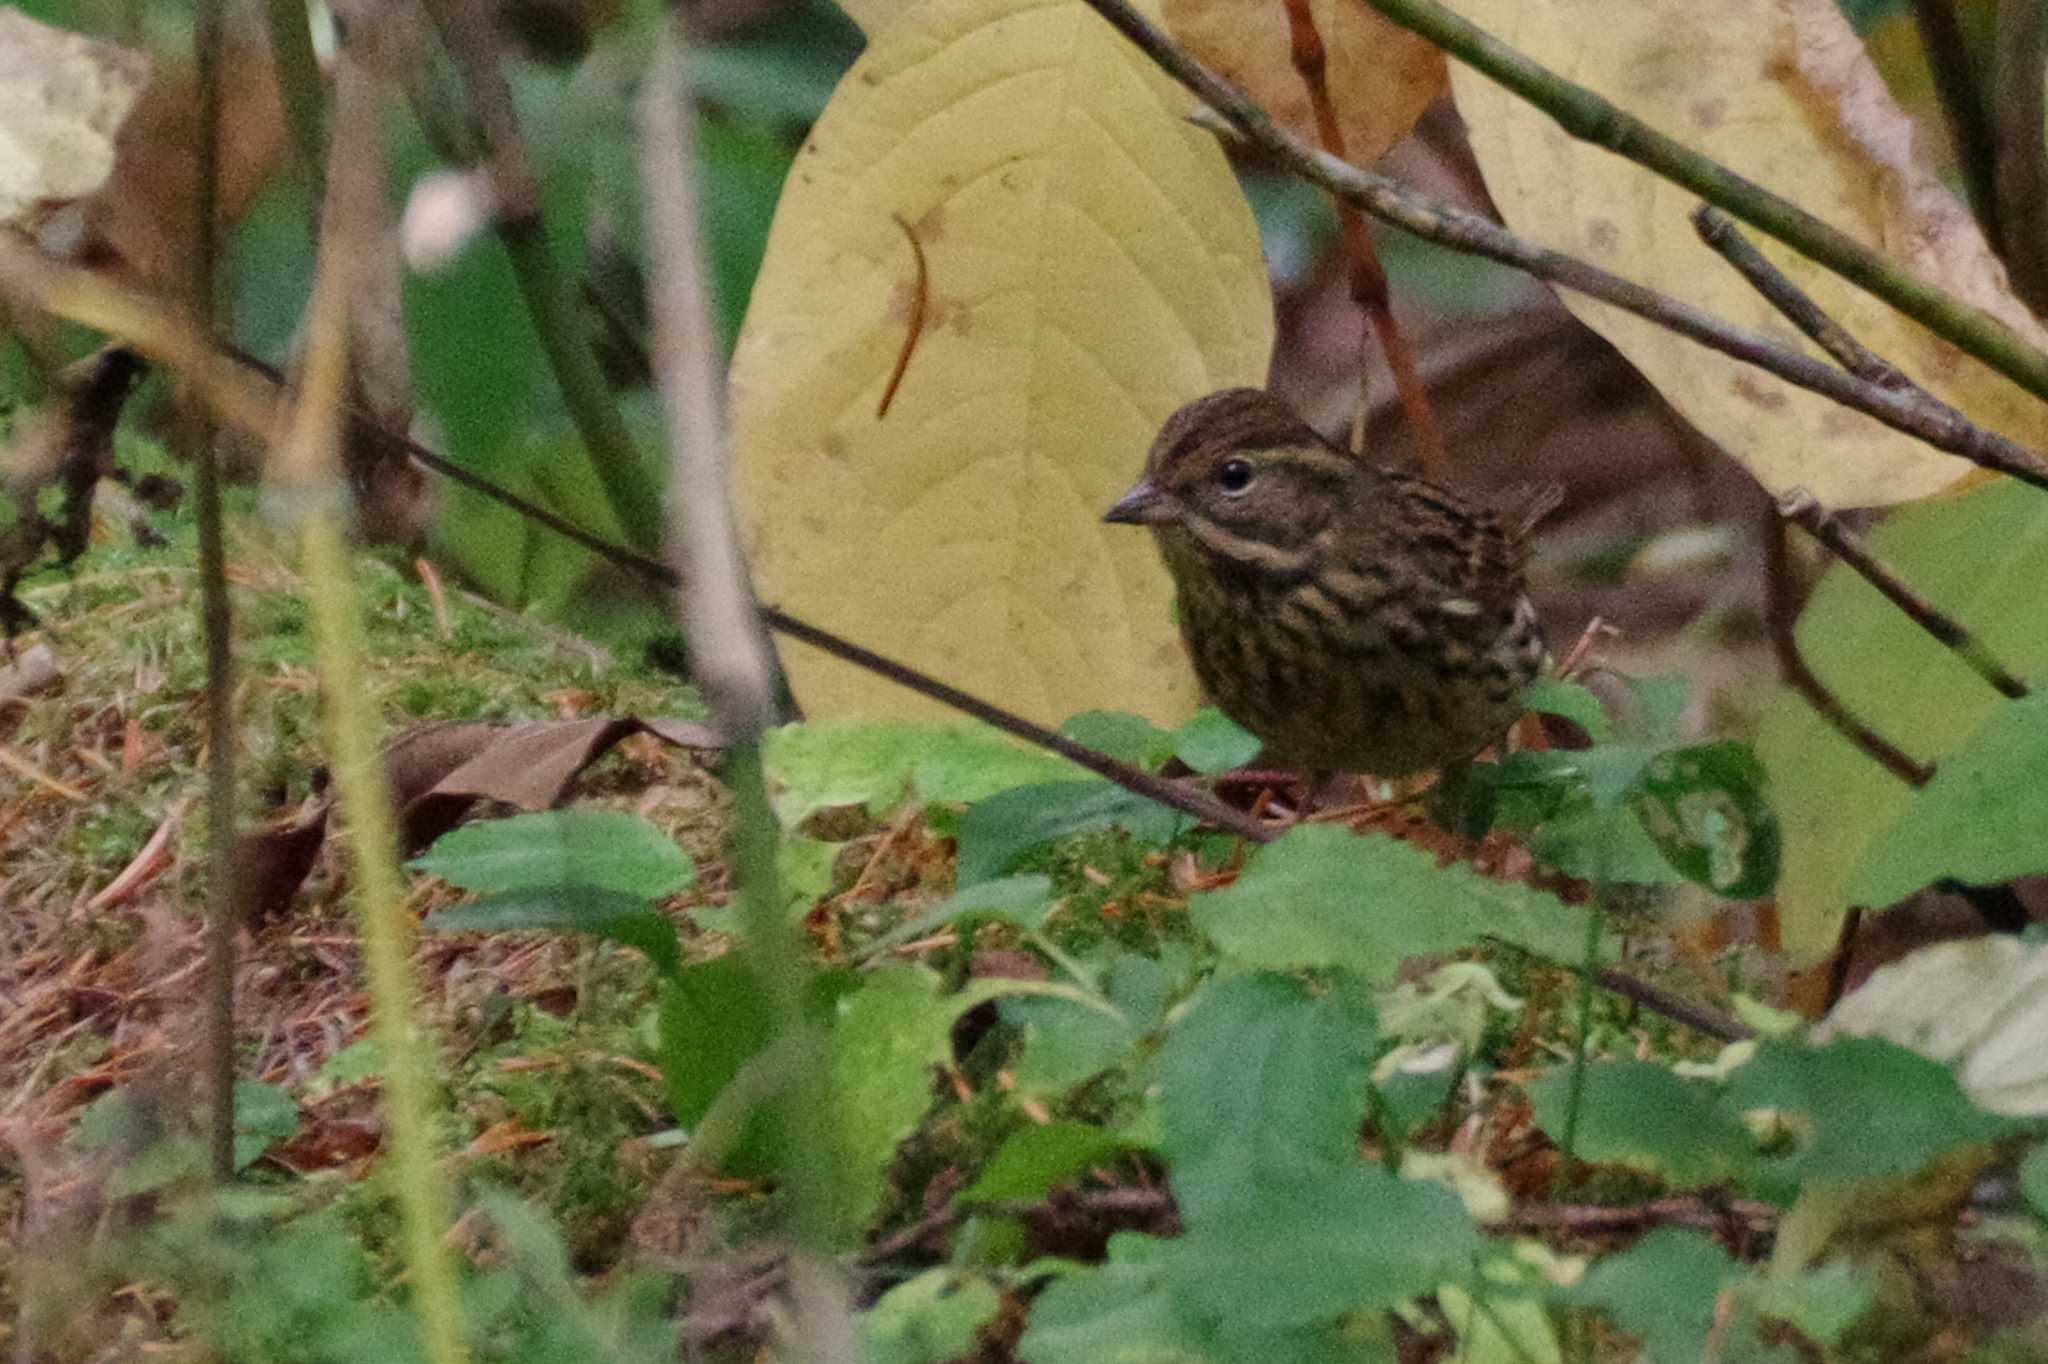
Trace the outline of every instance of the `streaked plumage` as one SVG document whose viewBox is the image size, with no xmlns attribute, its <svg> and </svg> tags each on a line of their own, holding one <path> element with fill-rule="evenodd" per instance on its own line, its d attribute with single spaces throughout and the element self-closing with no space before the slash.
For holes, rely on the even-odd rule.
<svg viewBox="0 0 2048 1364">
<path fill-rule="evenodd" d="M 1178 591 L 1181 628 L 1203 687 L 1220 708 L 1266 743 L 1272 759 L 1313 772 L 1349 771 L 1396 777 L 1466 759 L 1499 737 L 1521 710 L 1521 696 L 1545 664 L 1545 641 L 1524 589 L 1522 536 L 1447 490 L 1397 471 L 1375 468 L 1326 441 L 1280 402 L 1260 390 L 1234 388 L 1197 400 L 1170 417 L 1151 449 L 1144 476 L 1108 513 L 1106 520 L 1151 526 Z"/>
</svg>

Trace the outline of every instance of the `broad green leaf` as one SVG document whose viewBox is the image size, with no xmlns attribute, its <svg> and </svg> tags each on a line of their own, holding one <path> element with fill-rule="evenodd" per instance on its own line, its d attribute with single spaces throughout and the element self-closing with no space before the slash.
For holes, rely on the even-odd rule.
<svg viewBox="0 0 2048 1364">
<path fill-rule="evenodd" d="M 1783 691 L 1758 734 L 1757 749 L 1770 774 L 1785 838 L 1785 861 L 1777 893 L 1784 947 L 1795 960 L 1813 960 L 1834 948 L 1854 877 L 1914 802 L 1909 789 L 1820 720 L 1803 700 Z M 1873 535 L 1872 548 L 1934 602 L 1972 627 L 1984 644 L 2022 674 L 2048 675 L 2048 615 L 2039 610 L 2039 584 L 2048 578 L 2048 520 L 2037 492 L 2003 480 L 1955 497 L 1899 510 Z M 1958 752 L 1987 720 L 2010 705 L 1855 574 L 1837 567 L 1825 574 L 1799 624 L 1798 641 L 1810 665 L 1850 710 L 1917 759 L 1938 762 Z"/>
<path fill-rule="evenodd" d="M 1998 934 L 1926 947 L 1882 967 L 1834 1009 L 1816 1035 L 1881 1036 L 1952 1068 L 1963 1091 L 1986 1110 L 2016 1117 L 2048 1117 L 2048 1049 L 2041 1044 L 2048 1031 L 2048 946 Z"/>
<path fill-rule="evenodd" d="M 757 977 L 740 955 L 730 954 L 684 968 L 661 984 L 658 996 L 659 1064 L 676 1122 L 692 1129 L 743 1065 L 770 1042 L 775 1023 Z"/>
<path fill-rule="evenodd" d="M 1136 476 L 1149 443 L 1170 412 L 1204 392 L 1264 380 L 1274 327 L 1254 219 L 1215 138 L 1185 122 L 1188 97 L 1078 0 L 919 0 L 878 29 L 813 129 L 785 188 L 731 371 L 737 500 L 762 599 L 1050 725 L 1080 711 L 1108 707 L 1175 724 L 1194 708 L 1195 686 L 1169 612 L 1170 586 L 1150 535 L 1102 525 L 1101 513 Z M 810 715 L 932 713 L 932 702 L 800 645 L 785 654 L 793 691 Z M 921 300 L 923 325 L 886 418 L 876 412 Z M 921 299 L 913 247 L 911 231 L 929 266 Z"/>
<path fill-rule="evenodd" d="M 1000 1293 L 985 1278 L 961 1276 L 956 1270 L 934 1267 L 892 1288 L 859 1318 L 864 1364 L 933 1364 L 972 1355 L 978 1329 L 995 1315 L 1000 1305 Z"/>
<path fill-rule="evenodd" d="M 1578 1156 L 1595 1163 L 1629 1165 L 1663 1175 L 1674 1185 L 1690 1187 L 1720 1181 L 1748 1166 L 1755 1144 L 1739 1124 L 1717 1109 L 1715 1088 L 1679 1078 L 1666 1066 L 1644 1061 L 1593 1062 L 1587 1066 L 1576 1137 Z M 1570 1067 L 1559 1067 L 1527 1086 L 1538 1124 L 1556 1141 L 1565 1133 L 1570 1085 Z"/>
<path fill-rule="evenodd" d="M 997 917 L 1036 930 L 1056 905 L 1051 895 L 1051 879 L 1038 874 L 1003 878 L 969 885 L 939 904 L 890 930 L 863 951 L 862 958 L 869 961 L 905 942 L 920 938 L 947 924 L 976 917 Z"/>
<path fill-rule="evenodd" d="M 289 1140 L 300 1130 L 299 1103 L 281 1086 L 253 1081 L 238 1081 L 234 1087 L 235 1116 L 234 1161 L 236 1170 L 243 1170 L 277 1142 Z"/>
<path fill-rule="evenodd" d="M 1224 951 L 1246 964 L 1277 969 L 1344 967 L 1376 982 L 1388 982 L 1405 956 L 1455 949 L 1489 936 L 1558 959 L 1575 961 L 1583 951 L 1589 909 L 1567 906 L 1548 893 L 1485 878 L 1460 865 L 1440 867 L 1429 853 L 1383 835 L 1358 836 L 1328 825 L 1302 825 L 1256 853 L 1234 886 L 1192 897 L 1189 909 L 1195 925 Z"/>
<path fill-rule="evenodd" d="M 409 866 L 471 891 L 506 891 L 558 887 L 582 887 L 653 900 L 676 894 L 694 882 L 694 865 L 670 837 L 641 817 L 618 811 L 558 809 L 466 824 L 445 835 Z"/>
<path fill-rule="evenodd" d="M 2048 336 L 2011 294 L 2001 268 L 1967 209 L 1915 155 L 1915 133 L 1832 0 L 1706 0 L 1674 8 L 1590 0 L 1460 0 L 1458 13 L 1562 76 L 1592 89 L 1669 135 L 1804 208 L 1924 279 L 1999 316 L 2038 345 Z M 1781 315 L 1693 234 L 1687 219 L 1698 197 L 1589 141 L 1578 141 L 1555 120 L 1475 71 L 1453 62 L 1452 86 L 1493 199 L 1511 228 L 1776 338 L 1793 335 Z M 1886 505 L 1925 497 L 1970 475 L 1973 466 L 1640 319 L 1566 293 L 1566 306 L 1614 343 L 1678 410 L 1775 493 L 1802 485 L 1828 505 Z M 2036 399 L 1849 282 L 1754 233 L 1763 251 L 1846 329 L 1974 419 L 2032 446 L 2048 435 L 2048 417 Z"/>
<path fill-rule="evenodd" d="M 1027 1329 L 1017 1346 L 1018 1358 L 1034 1364 L 1213 1364 L 1204 1327 L 1186 1315 L 1166 1285 L 1166 1244 L 1128 1232 L 1110 1237 L 1106 1264 L 1081 1268 L 1056 1277 L 1034 1302 Z"/>
<path fill-rule="evenodd" d="M 1884 906 L 1944 877 L 1974 884 L 1995 884 L 2048 869 L 2048 695 L 2038 694 L 1995 707 L 1982 725 L 1958 748 L 1941 759 L 1933 780 L 1910 795 L 1902 818 L 1874 844 L 1871 855 L 1852 879 L 1849 894 L 1853 902 Z"/>
<path fill-rule="evenodd" d="M 963 1205 L 993 1200 L 1041 1198 L 1055 1186 L 1128 1149 L 1129 1142 L 1118 1134 L 1097 1125 L 1068 1121 L 1023 1126 L 1006 1139 L 975 1182 L 955 1197 Z"/>
<path fill-rule="evenodd" d="M 1445 1283 L 1437 1289 L 1438 1302 L 1460 1338 L 1456 1354 L 1457 1364 L 1563 1364 L 1563 1355 L 1550 1316 L 1542 1302 L 1529 1296 L 1488 1295 L 1481 1306 L 1463 1286 Z"/>
<path fill-rule="evenodd" d="M 1844 1037 L 1819 1047 L 1770 1043 L 1731 1077 L 1723 1107 L 1730 1112 L 1770 1109 L 1789 1116 L 1801 1140 L 1797 1152 L 1772 1164 L 1787 1178 L 1800 1181 L 1861 1179 L 1914 1173 L 1945 1152 L 1998 1138 L 2016 1130 L 2013 1121 L 1986 1112 L 1969 1101 L 1946 1066 L 1879 1038 Z"/>
<path fill-rule="evenodd" d="M 1149 769 L 1158 767 L 1174 754 L 1175 736 L 1161 729 L 1145 718 L 1118 711 L 1094 710 L 1070 717 L 1060 728 L 1062 735 L 1121 761 Z"/>
<path fill-rule="evenodd" d="M 1204 707 L 1188 720 L 1173 736 L 1175 756 L 1197 773 L 1206 774 L 1230 770 L 1247 764 L 1255 758 L 1262 743 L 1214 707 Z"/>
<path fill-rule="evenodd" d="M 1731 899 L 1753 899 L 1769 893 L 1779 872 L 1781 839 L 1777 818 L 1764 794 L 1765 773 L 1749 745 L 1723 740 L 1659 753 L 1644 768 L 1631 803 L 1645 830 L 1670 864 L 1687 878 Z"/>
<path fill-rule="evenodd" d="M 859 990 L 841 999 L 830 1037 L 830 1076 L 840 1170 L 833 1187 L 833 1228 L 840 1239 L 851 1242 L 873 1216 L 882 1198 L 887 1167 L 898 1144 L 932 1105 L 932 1069 L 948 1057 L 951 1025 L 974 1000 L 942 995 L 939 976 L 920 967 L 902 966 L 871 973 Z"/>
<path fill-rule="evenodd" d="M 1174 1289 L 1187 1306 L 1239 1328 L 1278 1329 L 1304 1326 L 1353 1311 L 1392 1307 L 1450 1278 L 1467 1274 L 1482 1242 L 1457 1195 L 1438 1183 L 1404 1179 L 1355 1160 L 1348 1167 L 1314 1166 L 1241 1172 L 1236 1197 L 1214 1208 L 1182 1208 L 1187 1227 L 1171 1260 Z"/>
<path fill-rule="evenodd" d="M 779 817 L 792 826 L 820 809 L 857 804 L 879 814 L 899 803 L 911 788 L 928 801 L 972 802 L 1016 786 L 1077 777 L 1081 771 L 1063 759 L 1022 746 L 989 727 L 962 723 L 947 725 L 902 721 L 819 720 L 772 729 L 764 741 L 764 756 Z"/>
<path fill-rule="evenodd" d="M 1020 1030 L 1022 1046 L 1011 1072 L 1020 1091 L 1028 1095 L 1058 1095 L 1130 1059 L 1137 1038 L 1130 1024 L 1066 999 L 1020 996 L 1001 999 L 998 1010 L 1005 1023 Z"/>
<path fill-rule="evenodd" d="M 1357 1138 L 1366 1108 L 1369 1059 L 1374 1040 L 1370 1006 L 1354 986 L 1315 996 L 1294 978 L 1264 973 L 1238 976 L 1212 984 L 1168 1035 L 1161 1058 L 1165 1155 L 1172 1161 L 1175 1195 L 1189 1223 L 1251 1195 L 1257 1181 L 1317 1170 L 1346 1170 L 1357 1163 Z"/>
<path fill-rule="evenodd" d="M 1612 726 L 1599 699 L 1582 684 L 1562 678 L 1546 676 L 1535 683 L 1524 697 L 1525 707 L 1531 711 L 1558 715 L 1575 723 L 1596 743 L 1611 737 Z"/>
<path fill-rule="evenodd" d="M 2019 1166 L 2019 1189 L 2038 1218 L 2048 1219 L 2048 1143 L 2032 1149 Z"/>
<path fill-rule="evenodd" d="M 1558 1294 L 1566 1302 L 1604 1308 L 1619 1327 L 1643 1339 L 1645 1348 L 1644 1364 L 1696 1364 L 1705 1357 L 1705 1344 L 1716 1319 L 1717 1302 L 1722 1289 L 1739 1275 L 1739 1266 L 1708 1236 L 1667 1226 L 1654 1230 L 1627 1250 L 1598 1259 L 1582 1284 Z"/>
<path fill-rule="evenodd" d="M 978 801 L 955 826 L 958 851 L 957 878 L 967 887 L 1003 874 L 1029 853 L 1072 834 L 1119 825 L 1145 843 L 1163 844 L 1192 822 L 1181 813 L 1102 779 L 1089 779 L 1018 787 Z"/>
<path fill-rule="evenodd" d="M 1874 1290 L 1853 1265 L 1837 1261 L 1815 1269 L 1788 1274 L 1768 1274 L 1745 1281 L 1739 1290 L 1745 1302 L 1761 1315 L 1789 1322 L 1809 1339 L 1825 1348 L 1838 1346 L 1843 1334 L 1873 1305 Z"/>
<path fill-rule="evenodd" d="M 585 932 L 641 951 L 664 976 L 673 975 L 681 965 L 681 949 L 674 924 L 643 897 L 581 884 L 546 887 L 523 887 L 486 896 L 471 904 L 427 915 L 422 926 L 435 932 Z"/>
</svg>

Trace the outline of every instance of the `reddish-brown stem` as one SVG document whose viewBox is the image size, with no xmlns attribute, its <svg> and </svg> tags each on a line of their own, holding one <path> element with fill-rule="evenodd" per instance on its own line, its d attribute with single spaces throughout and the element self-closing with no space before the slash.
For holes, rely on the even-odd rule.
<svg viewBox="0 0 2048 1364">
<path fill-rule="evenodd" d="M 913 228 L 901 215 L 892 214 L 893 219 L 902 231 L 910 246 L 915 268 L 915 278 L 904 339 L 890 376 L 877 407 L 877 421 L 885 417 L 900 386 L 925 327 L 929 293 L 929 269 L 926 254 Z"/>
<path fill-rule="evenodd" d="M 1412 428 L 1418 462 L 1426 475 L 1441 480 L 1449 474 L 1449 457 L 1443 433 L 1420 377 L 1413 350 L 1393 315 L 1390 290 L 1362 212 L 1355 205 L 1339 200 L 1337 206 L 1349 264 L 1351 300 L 1359 307 L 1387 361 L 1400 402 Z M 1327 152 L 1341 159 L 1347 156 L 1345 138 L 1328 90 L 1326 50 L 1307 0 L 1283 0 L 1289 20 L 1292 62 L 1307 89 L 1320 143 Z M 1362 411 L 1370 362 L 1370 342 L 1360 339 L 1360 399 Z"/>
</svg>

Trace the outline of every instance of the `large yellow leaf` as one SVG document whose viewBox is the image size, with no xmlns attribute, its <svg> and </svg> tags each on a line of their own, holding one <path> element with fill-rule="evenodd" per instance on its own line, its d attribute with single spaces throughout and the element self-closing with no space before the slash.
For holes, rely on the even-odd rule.
<svg viewBox="0 0 2048 1364">
<path fill-rule="evenodd" d="M 1173 722 L 1193 708 L 1194 686 L 1170 620 L 1170 588 L 1148 535 L 1100 525 L 1101 512 L 1136 475 L 1155 430 L 1178 405 L 1220 386 L 1263 382 L 1273 333 L 1270 298 L 1252 215 L 1213 139 L 1183 121 L 1187 98 L 1077 0 L 926 0 L 890 22 L 844 79 L 790 172 L 733 364 L 732 403 L 742 521 L 762 599 L 1049 723 L 1100 706 Z M 785 656 L 797 697 L 810 714 L 917 712 L 926 707 L 904 691 L 796 645 Z M 923 332 L 886 418 L 875 415 L 914 308 L 916 269 L 899 217 L 914 229 L 930 264 Z"/>
<path fill-rule="evenodd" d="M 1457 0 L 1458 11 L 1537 60 L 1794 202 L 2044 343 L 2048 336 L 2008 294 L 2003 273 L 1965 209 L 1921 164 L 1913 132 L 1832 0 Z M 1696 197 L 1621 158 L 1571 138 L 1550 118 L 1469 69 L 1458 67 L 1452 83 L 1492 196 L 1515 229 L 1798 346 L 1803 340 L 1694 235 L 1688 217 Z M 1830 505 L 1881 505 L 1925 496 L 1972 472 L 1970 466 L 1828 402 L 1607 307 L 1566 294 L 1571 309 L 1615 344 L 1685 415 L 1776 492 L 1802 485 Z M 2029 445 L 2048 439 L 2048 408 L 1868 295 L 1769 242 L 1764 250 L 1856 335 L 1973 418 Z"/>
<path fill-rule="evenodd" d="M 1326 51 L 1326 80 L 1351 160 L 1370 163 L 1405 136 L 1428 105 L 1448 89 L 1445 57 L 1433 44 L 1387 21 L 1359 0 L 1311 0 L 1311 10 Z M 1284 0 L 1164 0 L 1164 19 L 1173 36 L 1220 75 L 1245 90 L 1280 122 L 1311 143 L 1321 144 L 1305 84 L 1293 63 L 1290 24 Z"/>
<path fill-rule="evenodd" d="M 1878 840 L 1904 816 L 1909 789 L 1836 734 L 1800 698 L 1781 692 L 1757 739 L 1785 840 L 1778 900 L 1784 948 L 1801 961 L 1822 956 L 1834 945 L 1851 882 Z M 1874 535 L 1874 548 L 1932 600 L 1972 628 L 2012 669 L 2037 680 L 2048 675 L 2048 614 L 2040 610 L 2041 584 L 2048 579 L 2048 512 L 2038 490 L 2000 479 L 1966 494 L 1900 510 Z M 1854 712 L 1918 760 L 1937 761 L 1960 746 L 2003 701 L 1980 678 L 1853 573 L 1838 566 L 1825 575 L 1800 623 L 1799 640 L 1810 665 Z"/>
</svg>

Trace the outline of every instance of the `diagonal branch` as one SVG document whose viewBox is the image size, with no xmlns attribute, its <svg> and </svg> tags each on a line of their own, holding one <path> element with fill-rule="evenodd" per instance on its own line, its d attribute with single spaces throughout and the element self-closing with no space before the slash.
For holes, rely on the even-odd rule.
<svg viewBox="0 0 2048 1364">
<path fill-rule="evenodd" d="M 1457 251 L 1491 259 L 1618 308 L 1866 415 L 1941 450 L 2048 489 L 2048 460 L 2006 438 L 1980 428 L 1950 406 L 1860 380 L 1805 353 L 1782 346 L 1676 298 L 1632 282 L 1569 255 L 1530 243 L 1495 223 L 1376 172 L 1353 166 L 1308 146 L 1277 125 L 1255 102 L 1208 70 L 1124 0 L 1086 0 L 1092 8 L 1160 67 L 1213 109 L 1242 138 L 1297 175 L 1418 236 Z"/>
<path fill-rule="evenodd" d="M 2002 320 L 1930 284 L 1816 216 L 1632 116 L 1594 92 L 1561 77 L 1432 0 L 1367 0 L 1382 16 L 1422 36 L 1553 117 L 1570 135 L 1613 152 L 1695 193 L 1891 305 L 2041 398 L 2048 399 L 2048 356 Z"/>
<path fill-rule="evenodd" d="M 2030 694 L 2026 684 L 2009 671 L 1972 631 L 1934 605 L 1870 550 L 1866 542 L 1825 510 L 1804 489 L 1795 489 L 1779 500 L 1778 514 L 1819 540 L 1945 648 L 1949 650 L 2003 696 L 2017 700 Z"/>
</svg>

